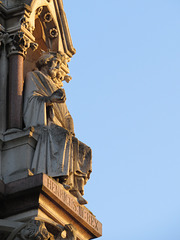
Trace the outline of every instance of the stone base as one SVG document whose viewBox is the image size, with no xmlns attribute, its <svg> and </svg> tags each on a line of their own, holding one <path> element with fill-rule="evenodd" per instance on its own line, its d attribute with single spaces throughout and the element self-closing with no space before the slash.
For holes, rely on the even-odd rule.
<svg viewBox="0 0 180 240">
<path fill-rule="evenodd" d="M 38 136 L 38 134 L 33 131 L 33 127 L 32 129 L 24 130 L 13 129 L 10 131 L 0 135 L 0 175 L 1 175 L 0 179 L 2 179 L 4 183 L 6 183 L 27 177 L 29 174 L 29 170 L 31 166 L 35 148 L 37 142 Z"/>
<path fill-rule="evenodd" d="M 87 240 L 99 237 L 102 235 L 102 225 L 86 207 L 79 204 L 76 198 L 72 195 L 60 184 L 53 179 L 44 174 L 38 174 L 6 184 L 0 183 L 0 238 L 2 240 L 36 239 L 37 238 L 32 236 L 40 236 L 42 237 L 37 239 L 53 239 Z M 31 238 L 25 235 L 29 236 L 32 234 Z"/>
</svg>

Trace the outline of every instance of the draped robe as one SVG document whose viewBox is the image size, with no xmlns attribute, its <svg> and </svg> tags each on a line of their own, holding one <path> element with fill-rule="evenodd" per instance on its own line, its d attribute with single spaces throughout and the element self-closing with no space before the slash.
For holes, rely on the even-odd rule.
<svg viewBox="0 0 180 240">
<path fill-rule="evenodd" d="M 56 83 L 49 77 L 38 71 L 34 71 L 27 74 L 25 85 L 24 98 L 24 121 L 26 128 L 33 126 L 38 133 L 39 137 L 32 162 L 32 166 L 31 169 L 35 174 L 43 172 L 53 177 L 59 177 L 63 176 L 68 178 L 68 184 L 72 186 L 75 189 L 84 187 L 76 185 L 75 176 L 83 177 L 86 183 L 90 176 L 92 169 L 92 156 L 91 149 L 72 135 L 74 132 L 73 120 L 67 108 L 66 103 L 53 103 L 52 105 L 48 106 L 46 102 L 48 96 L 51 96 L 58 88 Z"/>
</svg>

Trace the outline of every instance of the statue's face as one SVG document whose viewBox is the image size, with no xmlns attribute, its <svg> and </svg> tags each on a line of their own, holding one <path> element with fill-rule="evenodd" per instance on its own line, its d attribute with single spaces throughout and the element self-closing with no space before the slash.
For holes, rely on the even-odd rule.
<svg viewBox="0 0 180 240">
<path fill-rule="evenodd" d="M 60 60 L 56 58 L 54 58 L 50 61 L 50 65 L 48 71 L 48 72 L 50 76 L 53 80 L 62 81 L 64 80 L 64 74 L 62 70 L 60 68 Z"/>
</svg>

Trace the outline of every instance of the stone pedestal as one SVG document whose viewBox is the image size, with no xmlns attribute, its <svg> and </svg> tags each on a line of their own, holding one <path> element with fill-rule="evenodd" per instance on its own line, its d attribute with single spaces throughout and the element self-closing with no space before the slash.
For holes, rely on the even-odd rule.
<svg viewBox="0 0 180 240">
<path fill-rule="evenodd" d="M 58 183 L 53 179 L 44 174 L 39 174 L 5 184 L 0 181 L 0 202 L 1 200 L 0 209 L 0 240 L 39 239 L 57 239 L 86 240 L 96 238 L 102 236 L 102 225 L 90 211 L 86 207 L 79 204 L 74 196 L 73 196 L 59 183 Z M 38 235 L 42 238 L 37 238 Z"/>
<path fill-rule="evenodd" d="M 4 183 L 6 183 L 20 179 L 28 176 L 29 174 L 29 170 L 31 167 L 32 159 L 34 154 L 34 150 L 37 142 L 38 136 L 38 134 L 33 131 L 33 128 L 24 131 L 13 129 L 10 131 L 0 135 L 0 171 L 1 179 L 2 179 Z"/>
</svg>

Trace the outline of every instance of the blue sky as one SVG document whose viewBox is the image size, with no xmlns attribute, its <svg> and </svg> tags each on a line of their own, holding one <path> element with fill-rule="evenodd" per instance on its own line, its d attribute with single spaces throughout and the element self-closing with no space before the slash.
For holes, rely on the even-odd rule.
<svg viewBox="0 0 180 240">
<path fill-rule="evenodd" d="M 180 240 L 180 66 L 180 2 L 176 0 L 96 0 L 87 1 L 64 0 L 64 5 L 74 46 L 77 52 L 69 64 L 72 80 L 69 84 L 65 84 L 67 99 L 67 104 L 74 120 L 76 136 L 93 149 L 93 172 L 85 190 L 85 197 L 89 202 L 87 206 L 103 224 L 103 235 L 100 240 Z"/>
</svg>

